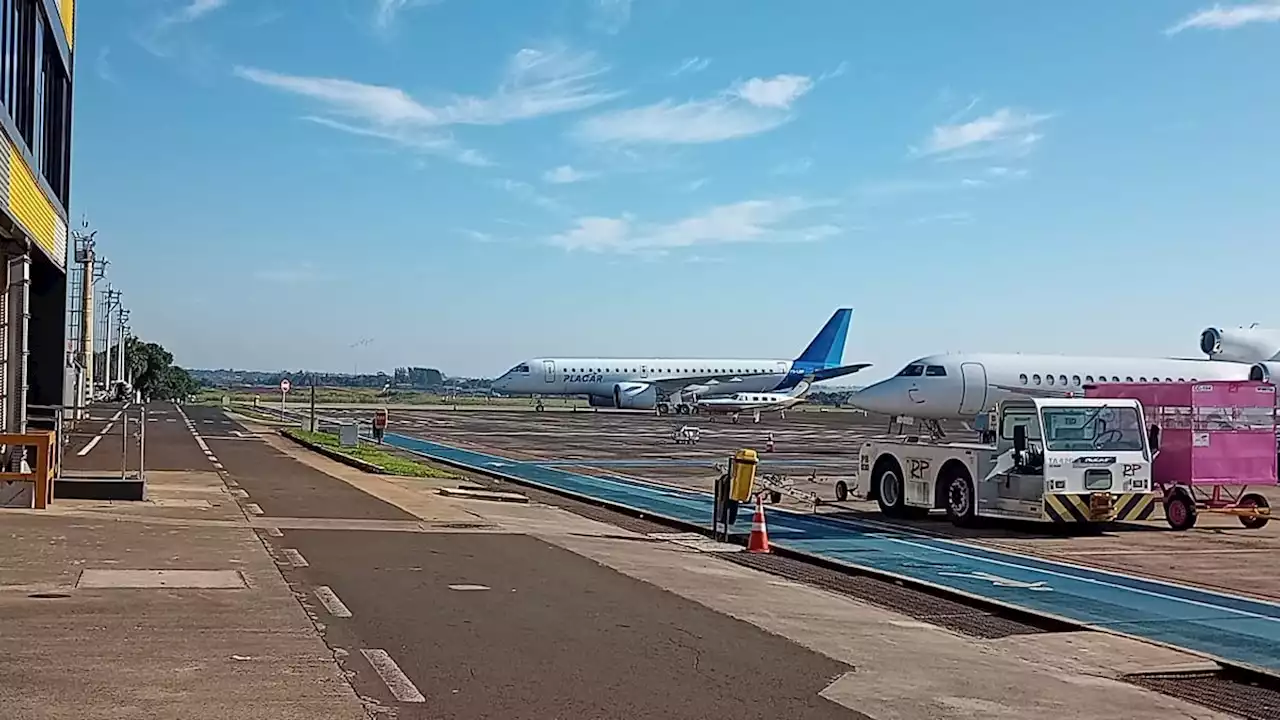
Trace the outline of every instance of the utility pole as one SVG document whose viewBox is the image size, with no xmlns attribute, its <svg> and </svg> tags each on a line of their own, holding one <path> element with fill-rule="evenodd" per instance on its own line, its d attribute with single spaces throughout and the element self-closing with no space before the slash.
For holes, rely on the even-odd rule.
<svg viewBox="0 0 1280 720">
<path fill-rule="evenodd" d="M 86 233 L 82 231 L 74 234 L 75 246 L 75 260 L 81 267 L 81 277 L 80 318 L 78 360 L 81 367 L 80 381 L 74 395 L 75 400 L 77 419 L 83 419 L 83 411 L 79 408 L 85 408 L 92 396 L 94 361 L 94 324 L 93 315 L 95 295 L 94 286 L 100 269 L 105 269 L 105 259 L 100 267 L 95 256 L 96 231 Z"/>
<path fill-rule="evenodd" d="M 114 378 L 114 383 L 123 383 L 125 375 L 124 367 L 125 359 L 125 343 L 127 323 L 131 312 L 127 309 L 120 307 L 118 313 L 118 330 L 117 351 L 116 372 Z"/>
<path fill-rule="evenodd" d="M 109 389 L 112 375 L 111 357 L 112 353 L 112 312 L 119 304 L 120 291 L 113 289 L 110 283 L 104 294 L 104 312 L 105 328 L 103 362 L 103 371 L 102 376 L 104 389 Z"/>
<path fill-rule="evenodd" d="M 126 354 L 127 340 L 130 336 L 131 327 L 128 322 L 130 314 L 130 310 L 122 309 L 121 326 L 121 330 L 119 344 L 119 356 L 117 368 L 117 383 L 126 383 Z"/>
</svg>

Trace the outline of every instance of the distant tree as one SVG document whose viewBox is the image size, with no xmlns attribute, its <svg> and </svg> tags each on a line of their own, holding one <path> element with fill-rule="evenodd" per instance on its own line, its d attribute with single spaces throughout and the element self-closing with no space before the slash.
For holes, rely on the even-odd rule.
<svg viewBox="0 0 1280 720">
<path fill-rule="evenodd" d="M 183 368 L 173 365 L 173 355 L 160 344 L 148 342 L 143 342 L 133 336 L 126 339 L 125 352 L 126 368 L 133 380 L 133 388 L 141 392 L 146 400 L 177 400 L 193 394 L 200 388 L 200 383 Z"/>
</svg>

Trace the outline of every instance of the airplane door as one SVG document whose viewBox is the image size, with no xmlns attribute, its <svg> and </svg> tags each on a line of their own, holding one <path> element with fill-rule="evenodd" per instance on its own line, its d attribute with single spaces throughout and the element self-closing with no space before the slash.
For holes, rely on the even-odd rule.
<svg viewBox="0 0 1280 720">
<path fill-rule="evenodd" d="M 554 383 L 556 379 L 555 362 L 547 360 L 549 361 L 544 361 L 544 366 L 545 382 L 550 383 Z"/>
<path fill-rule="evenodd" d="M 985 367 L 979 363 L 963 363 L 961 367 L 963 382 L 963 391 L 959 411 L 963 415 L 977 415 L 985 408 L 988 388 Z"/>
<path fill-rule="evenodd" d="M 647 366 L 642 364 L 640 368 L 640 374 L 642 378 L 648 378 L 648 371 Z"/>
</svg>

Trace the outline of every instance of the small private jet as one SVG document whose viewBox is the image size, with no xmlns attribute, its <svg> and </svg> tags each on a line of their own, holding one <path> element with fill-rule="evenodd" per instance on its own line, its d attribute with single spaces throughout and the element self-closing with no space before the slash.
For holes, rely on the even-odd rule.
<svg viewBox="0 0 1280 720">
<path fill-rule="evenodd" d="M 738 423 L 740 414 L 747 412 L 752 414 L 754 422 L 759 423 L 762 412 L 778 412 L 784 420 L 786 410 L 805 401 L 812 382 L 812 378 L 806 378 L 798 383 L 790 392 L 784 393 L 758 392 L 740 392 L 727 397 L 700 399 L 694 402 L 695 412 L 712 416 L 719 414 L 729 415 L 734 423 Z"/>
</svg>

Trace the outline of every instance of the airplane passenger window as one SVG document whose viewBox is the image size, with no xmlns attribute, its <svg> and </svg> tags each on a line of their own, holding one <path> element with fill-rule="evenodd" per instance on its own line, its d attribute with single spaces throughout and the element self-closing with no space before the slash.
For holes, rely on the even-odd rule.
<svg viewBox="0 0 1280 720">
<path fill-rule="evenodd" d="M 1067 385 L 1067 378 L 1064 374 L 1059 376 L 1059 381 L 1061 385 Z"/>
<path fill-rule="evenodd" d="M 941 366 L 927 366 L 925 372 L 925 376 L 938 377 L 946 376 L 947 374 L 945 367 Z"/>
<path fill-rule="evenodd" d="M 1027 374 L 1023 373 L 1018 377 L 1022 385 L 1027 385 L 1029 380 Z"/>
<path fill-rule="evenodd" d="M 1130 383 L 1134 382 L 1133 377 L 1129 376 L 1126 376 L 1125 381 L 1126 382 Z"/>
<path fill-rule="evenodd" d="M 1087 375 L 1085 379 L 1086 379 L 1086 382 L 1090 383 L 1094 383 L 1094 379 L 1092 375 Z"/>
<path fill-rule="evenodd" d="M 912 364 L 905 367 L 898 375 L 901 377 L 918 377 L 922 375 L 924 370 L 924 366 Z"/>
<path fill-rule="evenodd" d="M 1164 379 L 1166 383 L 1170 383 L 1173 382 L 1171 378 L 1167 377 Z"/>
<path fill-rule="evenodd" d="M 1081 379 L 1079 375 L 1072 375 L 1072 384 L 1076 386 L 1081 385 Z"/>
<path fill-rule="evenodd" d="M 1185 382 L 1185 379 L 1180 377 L 1179 379 L 1178 377 L 1178 382 L 1181 383 Z"/>
<path fill-rule="evenodd" d="M 1139 381 L 1144 383 L 1147 382 L 1147 378 L 1145 377 L 1141 377 L 1140 376 Z"/>
<path fill-rule="evenodd" d="M 1033 379 L 1034 384 L 1039 385 L 1041 384 L 1041 377 L 1039 374 L 1035 374 L 1032 379 Z"/>
<path fill-rule="evenodd" d="M 1112 382 L 1120 382 L 1120 380 L 1118 376 L 1112 376 L 1111 378 Z"/>
</svg>

